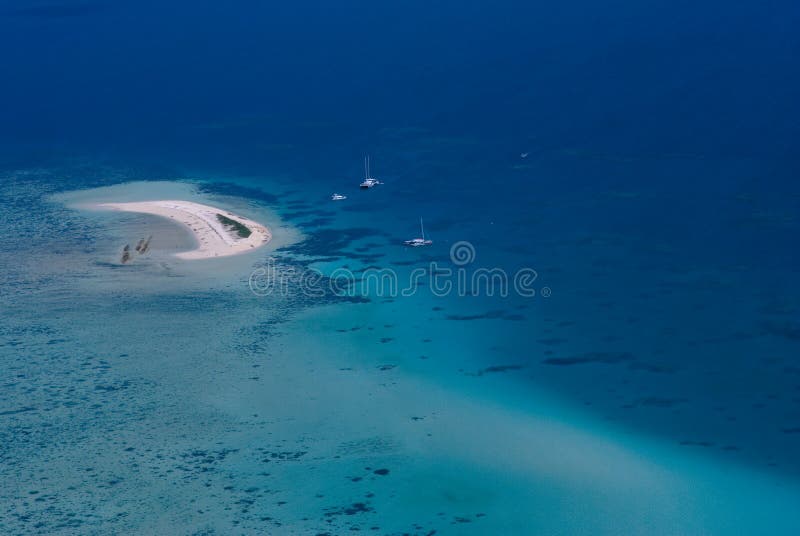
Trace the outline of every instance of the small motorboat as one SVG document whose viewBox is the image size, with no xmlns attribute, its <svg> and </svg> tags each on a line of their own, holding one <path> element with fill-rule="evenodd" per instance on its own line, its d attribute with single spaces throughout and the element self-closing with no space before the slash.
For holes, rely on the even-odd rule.
<svg viewBox="0 0 800 536">
<path fill-rule="evenodd" d="M 418 247 L 432 245 L 433 241 L 425 238 L 424 229 L 422 218 L 420 218 L 421 234 L 421 238 L 412 238 L 414 239 L 404 241 L 404 244 L 411 247 Z"/>
<path fill-rule="evenodd" d="M 333 195 L 332 193 L 331 200 L 334 201 L 339 201 L 347 199 L 348 198 L 344 195 L 338 194 L 339 193 L 334 193 Z"/>
</svg>

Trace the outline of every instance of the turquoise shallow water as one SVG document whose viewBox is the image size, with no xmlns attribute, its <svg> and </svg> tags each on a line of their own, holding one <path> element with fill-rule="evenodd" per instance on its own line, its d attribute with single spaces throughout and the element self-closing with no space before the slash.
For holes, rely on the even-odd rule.
<svg viewBox="0 0 800 536">
<path fill-rule="evenodd" d="M 252 256 L 202 264 L 175 261 L 169 254 L 191 243 L 166 221 L 68 209 L 66 203 L 100 193 L 50 194 L 64 189 L 58 173 L 8 173 L 4 178 L 4 245 L 4 302 L 0 356 L 5 380 L 0 396 L 2 426 L 2 530 L 11 533 L 341 534 L 357 530 L 380 534 L 713 534 L 796 533 L 800 487 L 789 470 L 750 457 L 746 434 L 697 429 L 679 413 L 697 402 L 658 395 L 675 392 L 674 376 L 693 377 L 678 360 L 672 373 L 652 372 L 665 361 L 642 357 L 648 337 L 624 345 L 625 351 L 590 347 L 619 322 L 570 307 L 570 294 L 582 294 L 576 278 L 543 269 L 539 281 L 553 286 L 551 297 L 434 296 L 423 283 L 412 296 L 306 296 L 290 285 L 287 292 L 256 296 L 247 285 L 252 269 L 270 264 L 283 270 L 313 267 L 330 276 L 337 267 L 391 266 L 404 273 L 435 259 L 446 267 L 449 239 L 459 234 L 430 218 L 438 248 L 422 252 L 397 247 L 393 227 L 379 228 L 359 204 L 313 207 L 286 180 L 242 179 L 235 183 L 149 183 L 110 189 L 117 196 L 180 194 L 216 203 L 272 224 L 277 242 Z M 125 267 L 114 262 L 122 243 L 154 233 L 154 252 Z M 606 397 L 615 400 L 622 366 L 635 378 L 618 396 L 635 407 L 610 412 Z M 621 416 L 632 410 L 667 422 L 654 433 Z M 477 253 L 493 263 L 506 257 L 478 242 Z M 116 183 L 120 178 L 83 179 L 85 186 Z M 738 442 L 727 450 L 715 432 Z M 569 369 L 578 377 L 560 384 Z"/>
</svg>

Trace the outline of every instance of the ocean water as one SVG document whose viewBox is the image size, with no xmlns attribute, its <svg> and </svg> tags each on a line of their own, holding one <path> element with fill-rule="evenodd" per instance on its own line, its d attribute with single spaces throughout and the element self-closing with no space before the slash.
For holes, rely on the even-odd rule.
<svg viewBox="0 0 800 536">
<path fill-rule="evenodd" d="M 3 80 L 0 92 L 0 301 L 0 532 L 12 534 L 766 534 L 800 532 L 800 337 L 798 133 L 798 6 L 792 3 L 535 3 L 301 3 L 9 2 L 0 9 Z M 275 240 L 252 254 L 208 261 L 179 261 L 172 254 L 193 247 L 192 236 L 161 218 L 86 210 L 87 202 L 182 198 L 224 207 L 270 226 Z M 121 247 L 153 234 L 152 251 L 129 265 L 118 264 Z M 365 154 L 383 185 L 359 192 Z M 430 248 L 404 248 L 401 241 L 418 235 L 422 216 Z M 471 283 L 480 272 L 510 276 L 507 296 L 498 281 Z M 528 274 L 523 290 L 513 285 L 515 274 Z M 333 204 L 333 191 L 349 197 Z"/>
</svg>

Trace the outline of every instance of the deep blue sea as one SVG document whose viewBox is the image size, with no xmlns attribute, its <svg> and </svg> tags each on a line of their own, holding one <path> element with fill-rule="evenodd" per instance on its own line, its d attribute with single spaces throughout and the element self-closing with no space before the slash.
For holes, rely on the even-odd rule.
<svg viewBox="0 0 800 536">
<path fill-rule="evenodd" d="M 457 535 L 800 534 L 800 81 L 800 4 L 791 1 L 431 2 L 279 2 L 1 0 L 0 19 L 0 534 L 306 534 Z M 237 211 L 272 228 L 273 243 L 234 260 L 180 261 L 173 254 L 192 245 L 189 233 L 161 218 L 81 210 L 80 202 L 182 198 Z M 153 251 L 130 265 L 117 262 L 122 245 L 152 234 Z M 253 274 L 266 267 L 287 276 L 280 292 L 252 292 Z M 364 284 L 372 273 L 391 274 L 411 291 L 391 293 Z M 365 154 L 381 186 L 359 192 Z M 432 246 L 408 249 L 401 242 L 418 235 L 421 217 Z M 508 274 L 510 292 L 488 292 L 492 274 Z M 518 273 L 532 274 L 529 297 L 512 285 Z M 306 292 L 303 274 L 315 276 L 323 291 Z M 456 288 L 477 273 L 489 274 L 477 287 Z M 330 287 L 346 274 L 345 290 Z"/>
</svg>

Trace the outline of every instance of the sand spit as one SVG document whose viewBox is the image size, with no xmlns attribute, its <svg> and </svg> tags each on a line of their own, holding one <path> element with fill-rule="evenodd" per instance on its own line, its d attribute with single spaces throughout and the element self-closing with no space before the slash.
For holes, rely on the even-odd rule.
<svg viewBox="0 0 800 536">
<path fill-rule="evenodd" d="M 202 259 L 235 255 L 249 252 L 269 242 L 272 236 L 268 228 L 254 221 L 216 207 L 182 200 L 157 200 L 151 201 L 116 203 L 103 203 L 95 205 L 96 208 L 151 214 L 171 219 L 188 227 L 197 239 L 198 247 L 192 250 L 178 253 L 175 256 L 183 259 Z"/>
</svg>

